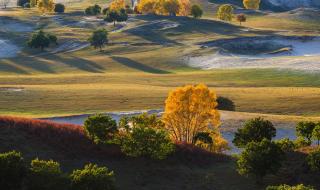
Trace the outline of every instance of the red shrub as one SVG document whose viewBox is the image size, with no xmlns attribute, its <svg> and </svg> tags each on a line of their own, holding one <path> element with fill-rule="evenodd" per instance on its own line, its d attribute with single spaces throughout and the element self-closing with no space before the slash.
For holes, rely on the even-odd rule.
<svg viewBox="0 0 320 190">
<path fill-rule="evenodd" d="M 0 116 L 0 129 L 3 128 L 15 129 L 26 133 L 31 138 L 39 140 L 42 143 L 44 143 L 58 150 L 75 156 L 79 154 L 86 154 L 91 156 L 95 156 L 99 155 L 104 156 L 123 156 L 118 146 L 112 146 L 114 145 L 100 147 L 91 142 L 87 137 L 84 132 L 82 126 L 69 124 L 60 124 L 48 121 L 15 117 Z"/>
</svg>

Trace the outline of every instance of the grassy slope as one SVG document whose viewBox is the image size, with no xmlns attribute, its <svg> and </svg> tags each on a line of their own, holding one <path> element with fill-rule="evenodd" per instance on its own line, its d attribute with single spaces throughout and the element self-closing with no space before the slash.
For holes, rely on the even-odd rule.
<svg viewBox="0 0 320 190">
<path fill-rule="evenodd" d="M 246 190 L 251 189 L 260 190 L 265 189 L 266 184 L 279 184 L 284 183 L 291 184 L 302 183 L 319 186 L 319 174 L 308 171 L 303 164 L 305 159 L 305 150 L 296 152 L 289 155 L 278 175 L 267 175 L 263 184 L 257 185 L 252 177 L 246 178 L 239 175 L 236 170 L 236 159 L 227 156 L 217 155 L 209 155 L 199 152 L 190 151 L 178 152 L 165 160 L 159 161 L 155 161 L 139 158 L 134 159 L 126 157 L 119 156 L 117 151 L 111 151 L 110 147 L 98 147 L 92 144 L 88 144 L 86 137 L 75 128 L 80 126 L 75 126 L 70 130 L 61 130 L 67 126 L 62 125 L 46 124 L 46 122 L 38 123 L 38 121 L 32 121 L 30 125 L 28 120 L 19 118 L 20 122 L 13 121 L 9 119 L 10 122 L 6 123 L 6 118 L 0 116 L 0 153 L 14 149 L 22 152 L 27 162 L 35 158 L 43 159 L 47 160 L 52 159 L 60 162 L 63 171 L 70 173 L 73 169 L 77 169 L 90 162 L 96 163 L 102 166 L 106 166 L 115 172 L 117 189 L 126 190 L 176 190 L 183 189 L 192 190 L 197 189 L 236 190 Z M 23 123 L 29 124 L 23 127 Z"/>
</svg>

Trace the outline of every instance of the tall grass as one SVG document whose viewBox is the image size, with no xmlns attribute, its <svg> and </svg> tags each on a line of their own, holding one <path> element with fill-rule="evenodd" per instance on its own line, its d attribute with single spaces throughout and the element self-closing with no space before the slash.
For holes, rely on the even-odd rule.
<svg viewBox="0 0 320 190">
<path fill-rule="evenodd" d="M 18 117 L 0 116 L 0 129 L 3 128 L 12 129 L 12 132 L 23 132 L 27 134 L 29 138 L 35 139 L 42 143 L 46 144 L 59 151 L 62 153 L 74 156 L 86 155 L 93 156 L 107 156 L 118 157 L 123 155 L 120 150 L 118 146 L 113 145 L 99 146 L 95 145 L 91 140 L 87 138 L 83 129 L 82 126 L 69 124 L 60 124 L 48 121 L 33 119 L 22 118 Z"/>
</svg>

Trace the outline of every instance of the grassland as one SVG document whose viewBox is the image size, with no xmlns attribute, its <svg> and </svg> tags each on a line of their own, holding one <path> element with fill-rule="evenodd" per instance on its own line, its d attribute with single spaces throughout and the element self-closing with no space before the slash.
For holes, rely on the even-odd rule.
<svg viewBox="0 0 320 190">
<path fill-rule="evenodd" d="M 12 39 L 20 43 L 24 48 L 21 54 L 16 58 L 0 59 L 0 114 L 11 115 L 23 115 L 33 117 L 76 114 L 111 111 L 163 108 L 164 101 L 169 91 L 179 86 L 189 84 L 204 83 L 217 91 L 218 95 L 231 98 L 236 103 L 236 111 L 288 115 L 317 116 L 320 112 L 320 89 L 320 76 L 316 73 L 270 69 L 238 69 L 226 70 L 220 69 L 205 71 L 189 67 L 184 64 L 184 57 L 211 53 L 195 44 L 213 39 L 246 36 L 253 36 L 277 34 L 300 35 L 303 28 L 309 31 L 304 34 L 313 35 L 317 33 L 319 24 L 312 24 L 285 19 L 280 21 L 263 15 L 250 16 L 243 28 L 236 23 L 226 23 L 215 20 L 210 11 L 214 11 L 212 7 L 204 19 L 198 20 L 192 18 L 156 16 L 132 16 L 123 31 L 115 31 L 112 25 L 105 26 L 109 31 L 109 43 L 102 53 L 89 47 L 72 53 L 44 54 L 36 50 L 31 50 L 24 46 L 24 42 L 30 34 L 15 32 L 10 34 Z M 81 27 L 58 23 L 51 18 L 53 15 L 41 16 L 35 9 L 25 10 L 15 8 L 0 12 L 0 16 L 4 16 L 28 23 L 49 32 L 56 34 L 59 38 L 59 44 L 72 40 L 85 41 L 93 30 L 100 25 Z M 67 13 L 60 15 L 65 21 L 72 22 L 83 19 L 83 7 L 98 1 L 74 3 L 68 7 Z M 177 23 L 179 26 L 164 30 L 152 22 L 159 21 Z M 204 1 L 198 1 L 204 6 L 209 3 Z M 40 21 L 33 19 L 35 15 L 40 17 Z M 266 24 L 263 29 L 262 23 Z"/>
</svg>

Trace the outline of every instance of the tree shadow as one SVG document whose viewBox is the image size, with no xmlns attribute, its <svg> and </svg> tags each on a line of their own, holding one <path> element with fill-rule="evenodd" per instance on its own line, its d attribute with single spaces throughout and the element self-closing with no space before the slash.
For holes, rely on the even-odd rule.
<svg viewBox="0 0 320 190">
<path fill-rule="evenodd" d="M 130 59 L 125 57 L 111 56 L 112 59 L 125 66 L 135 69 L 145 72 L 157 74 L 167 74 L 171 73 L 171 72 L 155 68 L 151 67 Z"/>
</svg>

